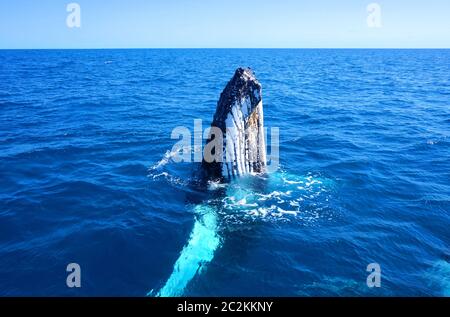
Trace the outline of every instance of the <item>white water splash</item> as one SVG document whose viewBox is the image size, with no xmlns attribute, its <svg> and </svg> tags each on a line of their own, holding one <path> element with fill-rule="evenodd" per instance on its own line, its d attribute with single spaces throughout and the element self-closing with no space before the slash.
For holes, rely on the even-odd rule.
<svg viewBox="0 0 450 317">
<path fill-rule="evenodd" d="M 309 175 L 302 177 L 282 172 L 278 172 L 269 175 L 265 182 L 262 192 L 254 189 L 251 184 L 252 179 L 240 179 L 236 182 L 230 183 L 227 189 L 227 195 L 221 199 L 224 209 L 219 212 L 227 219 L 231 220 L 247 216 L 254 218 L 259 218 L 264 221 L 289 220 L 299 220 L 303 222 L 314 222 L 321 218 L 327 219 L 331 219 L 329 212 L 325 212 L 329 203 L 329 199 L 334 187 L 331 180 L 317 176 Z M 239 222 L 243 219 L 238 219 Z"/>
<path fill-rule="evenodd" d="M 158 170 L 170 163 L 173 163 L 173 159 L 183 153 L 189 152 L 191 156 L 192 155 L 202 150 L 200 146 L 183 146 L 185 147 L 181 147 L 170 149 L 172 150 L 167 150 L 165 154 L 163 156 L 160 161 L 159 161 L 151 167 L 150 166 L 149 171 Z"/>
<path fill-rule="evenodd" d="M 156 163 L 148 169 L 148 174 L 147 176 L 153 180 L 165 180 L 172 185 L 179 187 L 188 186 L 189 179 L 184 179 L 181 177 L 179 175 L 180 168 L 175 168 L 176 163 L 172 165 L 172 163 L 175 163 L 174 158 L 181 153 L 188 151 L 190 151 L 191 155 L 201 151 L 201 147 L 195 146 L 188 146 L 184 147 L 175 148 L 171 150 L 167 150 L 161 159 Z"/>
</svg>

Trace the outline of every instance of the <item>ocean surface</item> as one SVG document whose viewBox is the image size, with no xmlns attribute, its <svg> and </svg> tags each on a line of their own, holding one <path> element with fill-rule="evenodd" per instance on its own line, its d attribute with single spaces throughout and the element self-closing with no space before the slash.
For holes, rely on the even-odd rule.
<svg viewBox="0 0 450 317">
<path fill-rule="evenodd" d="M 197 296 L 361 296 L 450 296 L 450 50 L 220 50 L 0 50 L 0 296 L 35 295 L 89 296 L 94 295 L 155 296 L 166 294 Z M 174 162 L 172 130 L 179 125 L 194 131 L 194 119 L 203 119 L 203 129 L 210 125 L 220 93 L 238 66 L 250 66 L 263 86 L 265 126 L 280 128 L 280 167 L 267 178 L 248 177 L 230 184 L 211 184 L 205 189 L 194 181 L 199 163 Z M 66 284 L 68 263 L 78 263 L 81 268 L 81 288 L 69 288 Z M 381 269 L 381 286 L 371 288 L 366 285 L 369 263 L 378 263 Z M 214 213 L 214 227 L 197 225 L 205 208 Z M 198 259 L 187 273 L 174 264 L 184 259 Z"/>
</svg>

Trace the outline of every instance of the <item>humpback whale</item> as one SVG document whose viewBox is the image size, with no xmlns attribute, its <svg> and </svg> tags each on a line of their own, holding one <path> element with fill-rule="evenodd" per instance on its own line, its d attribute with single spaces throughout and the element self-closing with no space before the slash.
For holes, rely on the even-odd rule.
<svg viewBox="0 0 450 317">
<path fill-rule="evenodd" d="M 267 164 L 264 125 L 262 94 L 262 89 L 261 85 L 250 68 L 238 68 L 232 78 L 228 83 L 220 96 L 211 126 L 213 129 L 206 143 L 214 145 L 212 159 L 208 160 L 208 145 L 205 148 L 202 165 L 208 176 L 212 178 L 225 180 L 244 175 L 264 172 Z M 218 142 L 214 142 L 217 138 L 221 137 Z"/>
<path fill-rule="evenodd" d="M 209 136 L 205 149 L 201 166 L 203 175 L 207 179 L 217 181 L 228 181 L 239 176 L 264 173 L 267 163 L 266 155 L 262 95 L 262 89 L 261 85 L 250 68 L 238 68 L 220 96 L 213 119 Z M 218 222 L 217 207 L 207 203 L 195 205 L 194 210 L 196 220 L 188 242 L 182 250 L 178 259 L 174 265 L 172 274 L 156 295 L 161 297 L 180 296 L 188 284 L 204 265 L 213 259 L 215 251 L 219 246 L 221 238 L 218 233 Z M 150 291 L 147 295 L 152 295 L 154 291 Z"/>
<path fill-rule="evenodd" d="M 238 68 L 221 94 L 214 114 L 200 166 L 200 191 L 208 193 L 207 199 L 195 203 L 192 208 L 195 217 L 195 221 L 188 240 L 181 251 L 173 267 L 172 273 L 161 288 L 156 291 L 151 291 L 146 294 L 164 297 L 181 296 L 188 292 L 188 286 L 195 276 L 201 274 L 213 259 L 216 252 L 224 243 L 227 223 L 234 217 L 242 224 L 239 217 L 258 217 L 258 219 L 281 219 L 286 216 L 296 216 L 307 199 L 312 200 L 312 204 L 316 203 L 315 198 L 324 192 L 329 180 L 315 177 L 311 175 L 303 177 L 281 172 L 276 172 L 268 166 L 267 160 L 261 85 L 250 68 Z M 313 214 L 306 217 L 311 219 L 317 216 Z M 308 211 L 303 208 L 302 212 L 307 216 Z"/>
</svg>

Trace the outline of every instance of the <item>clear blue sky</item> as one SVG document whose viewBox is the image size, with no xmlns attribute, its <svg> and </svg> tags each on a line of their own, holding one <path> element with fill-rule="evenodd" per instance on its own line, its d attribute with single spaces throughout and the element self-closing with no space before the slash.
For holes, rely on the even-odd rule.
<svg viewBox="0 0 450 317">
<path fill-rule="evenodd" d="M 413 47 L 439 47 L 450 48 L 450 0 L 309 0 L 140 0 L 0 0 L 0 48 L 98 48 L 157 47 L 309 47 Z M 77 1 L 81 7 L 81 28 L 68 28 L 66 24 L 66 4 Z M 366 21 L 368 14 L 365 7 L 374 1 L 381 5 L 381 28 L 369 28 Z"/>
</svg>

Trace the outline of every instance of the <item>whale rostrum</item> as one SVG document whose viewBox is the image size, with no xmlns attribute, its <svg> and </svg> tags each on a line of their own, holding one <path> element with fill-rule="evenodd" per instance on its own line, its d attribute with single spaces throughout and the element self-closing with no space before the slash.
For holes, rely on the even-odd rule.
<svg viewBox="0 0 450 317">
<path fill-rule="evenodd" d="M 228 83 L 220 96 L 211 126 L 209 137 L 205 147 L 202 165 L 207 172 L 208 176 L 215 179 L 231 179 L 237 176 L 261 173 L 265 172 L 267 162 L 266 153 L 262 96 L 262 87 L 250 68 L 238 68 L 232 78 Z"/>
</svg>

